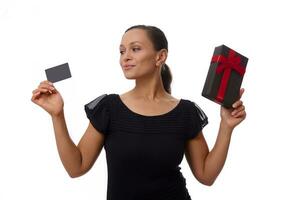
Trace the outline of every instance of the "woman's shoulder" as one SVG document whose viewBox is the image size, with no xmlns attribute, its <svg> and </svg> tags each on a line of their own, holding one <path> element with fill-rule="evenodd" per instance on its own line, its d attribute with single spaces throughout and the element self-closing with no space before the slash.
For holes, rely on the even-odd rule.
<svg viewBox="0 0 301 200">
<path fill-rule="evenodd" d="M 197 110 L 199 112 L 203 112 L 202 105 L 198 103 L 194 100 L 187 98 L 181 98 L 181 100 L 186 107 L 187 109 L 195 111 L 193 110 Z"/>
<path fill-rule="evenodd" d="M 183 97 L 179 99 L 181 100 L 181 101 L 188 106 L 190 106 L 194 105 L 195 102 L 192 100 L 188 98 Z"/>
<path fill-rule="evenodd" d="M 117 95 L 118 94 L 112 93 L 102 93 L 100 94 L 99 94 L 87 103 L 85 106 L 90 109 L 94 109 L 97 106 L 101 104 L 104 105 L 106 105 L 110 103 L 113 97 Z"/>
</svg>

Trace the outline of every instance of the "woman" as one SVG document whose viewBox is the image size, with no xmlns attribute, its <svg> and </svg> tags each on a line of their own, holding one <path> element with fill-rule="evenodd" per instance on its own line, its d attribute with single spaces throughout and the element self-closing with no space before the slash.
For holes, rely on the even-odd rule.
<svg viewBox="0 0 301 200">
<path fill-rule="evenodd" d="M 106 153 L 108 171 L 107 200 L 139 200 L 143 199 L 162 200 L 172 199 L 177 200 L 186 200 L 191 199 L 186 186 L 186 181 L 181 172 L 179 165 L 183 158 L 184 154 L 195 178 L 202 184 L 211 185 L 219 174 L 225 162 L 233 129 L 247 116 L 242 101 L 239 100 L 233 104 L 233 109 L 228 109 L 221 107 L 221 119 L 217 140 L 210 153 L 202 132 L 203 127 L 208 123 L 207 117 L 200 107 L 192 101 L 184 99 L 177 99 L 172 96 L 170 86 L 172 78 L 169 67 L 165 63 L 168 52 L 168 44 L 164 34 L 160 29 L 150 26 L 139 25 L 129 28 L 123 35 L 120 47 L 120 64 L 126 79 L 135 79 L 136 84 L 133 89 L 123 94 L 102 94 L 85 105 L 86 114 L 90 121 L 86 131 L 77 146 L 73 143 L 69 135 L 64 117 L 63 100 L 58 90 L 48 81 L 43 81 L 33 92 L 32 101 L 47 111 L 52 118 L 58 151 L 62 162 L 66 170 L 71 177 L 78 177 L 89 171 L 104 146 Z M 242 88 L 240 96 L 244 92 Z"/>
</svg>

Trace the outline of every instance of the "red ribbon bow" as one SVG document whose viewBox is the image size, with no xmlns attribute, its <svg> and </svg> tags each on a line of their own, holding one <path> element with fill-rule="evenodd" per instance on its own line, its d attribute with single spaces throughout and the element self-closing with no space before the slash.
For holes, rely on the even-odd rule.
<svg viewBox="0 0 301 200">
<path fill-rule="evenodd" d="M 218 64 L 217 68 L 216 69 L 216 73 L 219 74 L 223 73 L 222 79 L 220 85 L 216 99 L 219 102 L 223 102 L 226 90 L 231 73 L 232 70 L 235 70 L 239 75 L 243 76 L 245 72 L 245 66 L 244 68 L 241 64 L 241 59 L 236 53 L 234 50 L 230 49 L 229 54 L 228 52 L 228 57 L 226 57 L 222 55 L 214 55 L 212 58 L 211 62 L 217 62 Z"/>
</svg>

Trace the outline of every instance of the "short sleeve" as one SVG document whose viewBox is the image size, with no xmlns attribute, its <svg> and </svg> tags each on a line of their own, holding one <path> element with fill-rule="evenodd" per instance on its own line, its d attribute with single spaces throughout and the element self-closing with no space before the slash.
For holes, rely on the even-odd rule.
<svg viewBox="0 0 301 200">
<path fill-rule="evenodd" d="M 191 120 L 189 126 L 190 124 L 190 129 L 188 137 L 188 139 L 191 139 L 195 137 L 208 123 L 208 118 L 207 116 L 201 108 L 194 102 L 192 102 L 191 115 Z"/>
<path fill-rule="evenodd" d="M 105 135 L 107 135 L 108 130 L 109 126 L 110 117 L 109 112 L 108 96 L 107 94 L 103 94 L 101 95 L 90 102 L 88 103 L 84 106 L 87 118 L 91 121 L 90 122 L 97 131 Z"/>
</svg>

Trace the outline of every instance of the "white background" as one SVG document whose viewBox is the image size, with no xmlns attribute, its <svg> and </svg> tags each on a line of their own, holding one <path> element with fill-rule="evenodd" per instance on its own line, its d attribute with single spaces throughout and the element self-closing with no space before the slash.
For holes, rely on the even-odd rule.
<svg viewBox="0 0 301 200">
<path fill-rule="evenodd" d="M 223 170 L 211 188 L 200 184 L 193 176 L 184 157 L 181 167 L 187 182 L 187 187 L 193 200 L 200 199 L 300 199 L 301 166 L 300 161 L 300 108 L 300 58 L 301 36 L 300 25 L 301 13 L 296 1 L 215 1 L 163 1 L 159 0 L 145 1 L 116 1 L 26 0 L 0 0 L 0 86 L 1 90 L 0 149 L 0 200 L 21 199 L 106 199 L 107 170 L 104 149 L 91 170 L 83 176 L 75 179 L 70 178 L 64 169 L 57 152 L 51 118 L 44 110 L 31 102 L 31 93 L 45 77 L 44 69 L 68 62 L 72 73 L 72 78 L 56 83 L 55 87 L 60 91 L 64 98 L 66 119 L 70 135 L 77 144 L 88 124 L 83 105 L 104 93 L 123 93 L 134 87 L 134 81 L 125 78 L 118 62 L 119 56 L 119 44 L 123 33 L 128 27 L 138 24 L 156 25 L 164 31 L 169 41 L 169 56 L 167 61 L 173 73 L 172 94 L 177 98 L 185 98 L 196 102 L 205 111 L 209 118 L 209 123 L 203 131 L 210 148 L 214 145 L 220 118 L 218 105 L 202 97 L 201 93 L 214 47 L 223 43 L 250 58 L 242 85 L 246 90 L 243 98 L 248 114 L 246 120 L 236 128 L 233 134 L 227 160 Z"/>
</svg>

